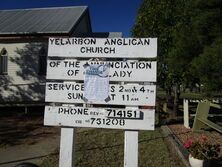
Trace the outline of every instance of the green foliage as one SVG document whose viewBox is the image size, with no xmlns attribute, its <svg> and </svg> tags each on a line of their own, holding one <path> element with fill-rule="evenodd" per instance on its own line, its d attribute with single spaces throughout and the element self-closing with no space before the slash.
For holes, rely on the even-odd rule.
<svg viewBox="0 0 222 167">
<path fill-rule="evenodd" d="M 183 0 L 169 0 L 171 1 L 164 0 L 159 0 L 157 4 L 155 0 L 145 0 L 141 6 L 138 15 L 136 22 L 132 30 L 133 36 L 138 37 L 158 37 L 158 80 L 162 81 L 159 84 L 159 85 L 166 88 L 172 85 L 175 78 L 171 76 L 177 76 L 169 67 L 168 61 L 168 57 L 170 49 L 174 47 L 173 39 L 175 35 L 175 31 L 183 27 L 183 23 L 189 22 L 189 17 L 186 16 L 190 15 L 187 9 L 187 13 L 185 9 L 188 8 L 188 0 L 186 4 Z"/>
<path fill-rule="evenodd" d="M 221 82 L 221 71 L 217 68 L 222 67 L 220 59 L 221 52 L 220 48 L 222 44 L 218 40 L 222 38 L 222 17 L 221 13 L 222 7 L 222 0 L 169 0 L 161 0 L 157 2 L 154 0 L 144 0 L 144 1 L 139 10 L 135 25 L 132 30 L 132 35 L 135 37 L 158 37 L 158 84 L 165 89 L 171 89 L 176 85 L 183 85 L 192 88 L 196 85 L 203 85 L 206 91 L 222 91 Z M 206 63 L 210 61 L 210 65 Z"/>
<path fill-rule="evenodd" d="M 222 71 L 221 69 L 222 65 L 222 61 L 221 57 L 222 53 L 222 38 L 221 38 L 217 40 L 212 44 L 213 45 L 207 46 L 204 50 L 204 51 L 200 56 L 193 60 L 192 65 L 193 68 L 196 75 L 199 77 L 202 84 L 205 85 L 206 91 L 217 92 L 221 91 L 222 89 Z"/>
</svg>

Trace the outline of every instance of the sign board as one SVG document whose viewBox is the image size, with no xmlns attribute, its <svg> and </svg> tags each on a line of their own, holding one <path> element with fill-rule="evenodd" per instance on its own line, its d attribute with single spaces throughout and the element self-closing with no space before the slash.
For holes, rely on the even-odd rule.
<svg viewBox="0 0 222 167">
<path fill-rule="evenodd" d="M 109 77 L 110 81 L 129 81 L 144 82 L 148 81 L 152 82 L 156 82 L 156 77 L 157 65 L 156 61 L 83 61 L 66 59 L 64 60 L 48 60 L 47 65 L 47 79 L 66 80 L 84 80 L 84 65 L 89 64 L 108 64 L 110 68 L 109 73 Z"/>
<path fill-rule="evenodd" d="M 117 105 L 127 105 L 125 109 L 103 108 L 92 108 L 68 106 L 45 106 L 44 125 L 51 125 L 75 127 L 84 127 L 107 128 L 118 129 L 141 130 L 154 130 L 155 114 L 154 109 L 144 110 L 138 108 L 138 106 L 155 106 L 156 96 L 156 85 L 122 84 L 110 84 L 109 81 L 156 82 L 156 62 L 139 61 L 129 61 L 125 62 L 117 60 L 115 61 L 109 61 L 110 67 L 106 65 L 99 65 L 92 64 L 88 66 L 84 66 L 86 58 L 103 58 L 103 62 L 95 62 L 98 63 L 107 63 L 109 59 L 119 58 L 122 59 L 156 58 L 157 54 L 157 38 L 49 38 L 48 53 L 48 58 L 47 79 L 67 81 L 65 82 L 46 82 L 46 93 L 45 102 L 66 103 L 94 104 Z M 124 166 L 130 167 L 134 167 L 138 166 L 138 132 L 125 130 Z M 61 132 L 60 167 L 65 165 L 71 167 L 73 160 L 72 152 L 73 138 L 74 130 L 70 131 L 71 128 L 62 128 Z M 84 79 L 84 83 L 69 82 L 72 80 L 80 82 Z M 73 60 L 81 57 L 82 60 Z M 83 74 L 85 70 L 87 75 Z M 83 67 L 87 68 L 86 71 Z"/>
<path fill-rule="evenodd" d="M 87 57 L 91 58 L 95 57 L 114 58 L 155 58 L 157 55 L 157 38 L 49 38 L 48 58 L 49 57 L 82 57 L 86 58 Z"/>
<path fill-rule="evenodd" d="M 146 105 L 151 106 L 155 106 L 156 96 L 156 85 L 144 85 L 130 84 L 122 85 L 114 84 L 110 84 L 110 101 L 106 102 L 105 101 L 96 103 L 97 104 L 104 104 L 119 105 L 142 106 Z M 84 89 L 84 83 L 66 82 L 61 83 L 57 82 L 47 82 L 46 85 L 46 92 L 45 101 L 48 102 L 74 103 L 85 103 L 84 99 L 83 101 L 84 93 L 83 95 Z"/>
<path fill-rule="evenodd" d="M 47 125 L 77 127 L 89 127 L 100 128 L 123 129 L 129 129 L 136 130 L 134 129 L 147 130 L 154 130 L 154 109 L 128 109 L 106 108 L 89 108 L 69 106 L 45 106 L 45 115 L 44 124 Z"/>
</svg>

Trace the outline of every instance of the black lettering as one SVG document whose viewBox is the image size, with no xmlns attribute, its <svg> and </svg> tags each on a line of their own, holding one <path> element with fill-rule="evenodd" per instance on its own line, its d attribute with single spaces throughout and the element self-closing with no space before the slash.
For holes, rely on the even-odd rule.
<svg viewBox="0 0 222 167">
<path fill-rule="evenodd" d="M 99 47 L 99 53 L 103 53 L 103 48 L 101 47 Z"/>
<path fill-rule="evenodd" d="M 137 42 L 137 45 L 143 45 L 143 43 L 141 39 L 140 38 Z"/>
<path fill-rule="evenodd" d="M 90 115 L 88 113 L 88 109 L 86 107 L 84 110 L 84 115 Z"/>
<path fill-rule="evenodd" d="M 84 91 L 84 85 L 82 83 L 81 87 L 81 91 Z"/>
<path fill-rule="evenodd" d="M 67 72 L 68 76 L 73 76 L 74 72 L 73 70 L 68 70 Z"/>
<path fill-rule="evenodd" d="M 89 43 L 90 45 L 90 39 L 86 38 L 84 41 L 84 44 L 88 45 Z"/>
<path fill-rule="evenodd" d="M 68 93 L 68 97 L 66 98 L 71 99 L 83 99 L 83 93 Z"/>
<path fill-rule="evenodd" d="M 51 44 L 53 44 L 53 43 L 55 40 L 56 39 L 50 38 L 49 39 Z"/>
<path fill-rule="evenodd" d="M 76 61 L 76 68 L 80 68 L 80 61 Z"/>
<path fill-rule="evenodd" d="M 131 43 L 132 41 L 132 45 L 136 45 L 137 44 L 137 40 L 135 38 L 133 39 L 132 39 Z"/>
<path fill-rule="evenodd" d="M 75 62 L 73 61 L 74 62 L 69 62 L 69 67 L 75 67 Z"/>
<path fill-rule="evenodd" d="M 113 77 L 118 77 L 118 74 L 116 70 L 113 75 Z"/>
<path fill-rule="evenodd" d="M 110 68 L 114 68 L 114 62 L 109 62 L 109 64 Z"/>
<path fill-rule="evenodd" d="M 110 45 L 109 39 L 106 39 L 106 40 L 104 44 L 105 45 Z"/>
<path fill-rule="evenodd" d="M 146 69 L 149 69 L 147 68 L 151 69 L 152 67 L 152 63 L 151 62 L 147 62 L 146 65 Z"/>
<path fill-rule="evenodd" d="M 78 43 L 77 40 L 78 42 L 77 38 L 74 38 L 73 40 L 73 44 L 78 44 Z"/>
<path fill-rule="evenodd" d="M 59 40 L 57 37 L 55 40 L 55 45 L 60 45 Z"/>
<path fill-rule="evenodd" d="M 59 114 L 63 112 L 63 108 L 59 108 L 58 111 Z"/>
<path fill-rule="evenodd" d="M 73 109 L 66 109 L 69 110 L 70 114 L 73 115 Z"/>
<path fill-rule="evenodd" d="M 94 53 L 94 51 L 92 47 L 86 47 L 86 52 L 84 53 L 92 53 L 90 52 Z"/>
<path fill-rule="evenodd" d="M 124 71 L 120 71 L 120 77 L 125 77 L 126 76 L 126 72 Z"/>
<path fill-rule="evenodd" d="M 140 69 L 144 69 L 145 68 L 145 64 L 143 63 L 139 63 L 139 67 Z"/>
<path fill-rule="evenodd" d="M 58 84 L 53 84 L 53 90 L 58 90 Z"/>
<path fill-rule="evenodd" d="M 69 114 L 69 109 L 64 108 L 64 114 L 67 114 L 65 113 Z"/>
<path fill-rule="evenodd" d="M 83 43 L 83 39 L 82 38 L 78 38 L 78 45 L 82 45 Z"/>
<path fill-rule="evenodd" d="M 128 77 L 130 77 L 132 72 L 133 71 L 127 71 Z"/>
<path fill-rule="evenodd" d="M 109 48 L 107 47 L 104 48 L 104 53 L 107 53 L 105 54 L 109 53 Z"/>
<path fill-rule="evenodd" d="M 120 62 L 114 62 L 115 64 L 115 68 L 120 68 Z"/>
<path fill-rule="evenodd" d="M 67 68 L 67 65 L 68 61 L 64 61 L 65 68 L 66 66 Z"/>
<path fill-rule="evenodd" d="M 48 84 L 48 90 L 52 90 L 52 84 Z"/>
<path fill-rule="evenodd" d="M 64 85 L 62 84 L 59 85 L 59 90 L 64 90 Z"/>
<path fill-rule="evenodd" d="M 67 43 L 63 41 L 65 40 L 61 38 L 60 41 L 60 45 L 65 45 Z"/>
<path fill-rule="evenodd" d="M 79 70 L 75 70 L 75 77 L 79 72 Z"/>
<path fill-rule="evenodd" d="M 75 88 L 75 90 L 79 90 L 80 89 L 80 85 L 76 85 Z"/>
<path fill-rule="evenodd" d="M 130 68 L 128 63 L 126 61 L 124 68 Z"/>
<path fill-rule="evenodd" d="M 111 115 L 112 111 L 112 109 L 106 109 L 108 112 L 108 117 Z"/>
<path fill-rule="evenodd" d="M 52 61 L 54 62 L 50 62 L 49 65 L 51 67 L 55 67 L 56 66 L 56 62 Z"/>
<path fill-rule="evenodd" d="M 119 92 L 123 92 L 124 86 L 119 86 L 120 90 L 119 88 Z"/>
<path fill-rule="evenodd" d="M 80 50 L 81 53 L 85 53 L 85 47 L 81 47 Z"/>
<path fill-rule="evenodd" d="M 116 45 L 116 39 L 114 38 L 112 38 L 110 43 L 112 44 L 110 45 Z"/>
<path fill-rule="evenodd" d="M 113 94 L 109 94 L 111 95 L 111 99 L 114 100 L 114 97 L 117 95 Z"/>
<path fill-rule="evenodd" d="M 72 93 L 68 93 L 68 97 L 66 98 L 71 99 L 72 99 Z"/>
<path fill-rule="evenodd" d="M 150 43 L 150 39 L 144 39 L 144 43 L 145 45 L 149 45 Z"/>
<path fill-rule="evenodd" d="M 110 92 L 115 92 L 115 86 L 111 86 L 110 89 L 111 89 Z"/>
<path fill-rule="evenodd" d="M 70 38 L 67 38 L 67 40 L 66 44 L 72 45 L 71 44 Z"/>
<path fill-rule="evenodd" d="M 69 90 L 71 88 L 71 84 L 65 84 L 66 89 Z"/>
<path fill-rule="evenodd" d="M 110 48 L 110 53 L 115 53 L 115 48 Z"/>
<path fill-rule="evenodd" d="M 122 45 L 123 43 L 122 39 L 117 39 L 117 45 Z M 124 40 L 124 44 L 125 46 L 125 42 Z"/>
</svg>

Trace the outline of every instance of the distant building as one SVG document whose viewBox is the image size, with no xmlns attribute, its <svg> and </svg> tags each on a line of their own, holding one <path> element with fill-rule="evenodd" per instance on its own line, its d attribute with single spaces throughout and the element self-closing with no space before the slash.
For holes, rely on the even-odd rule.
<svg viewBox="0 0 222 167">
<path fill-rule="evenodd" d="M 0 105 L 27 104 L 39 104 L 44 102 L 46 67 L 47 51 L 48 37 L 63 37 L 82 36 L 82 34 L 92 34 L 89 12 L 88 8 L 84 6 L 79 7 L 68 7 L 50 8 L 30 9 L 8 10 L 1 10 L 0 13 Z"/>
</svg>

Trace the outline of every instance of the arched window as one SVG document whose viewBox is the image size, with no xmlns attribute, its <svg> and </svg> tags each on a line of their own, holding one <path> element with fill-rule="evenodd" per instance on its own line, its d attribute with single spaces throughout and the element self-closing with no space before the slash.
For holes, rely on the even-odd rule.
<svg viewBox="0 0 222 167">
<path fill-rule="evenodd" d="M 0 75 L 7 75 L 8 73 L 8 53 L 6 49 L 4 48 L 3 48 L 0 53 Z"/>
<path fill-rule="evenodd" d="M 39 75 L 46 75 L 47 60 L 47 52 L 45 47 L 44 46 L 42 47 L 41 48 L 39 52 Z"/>
</svg>

